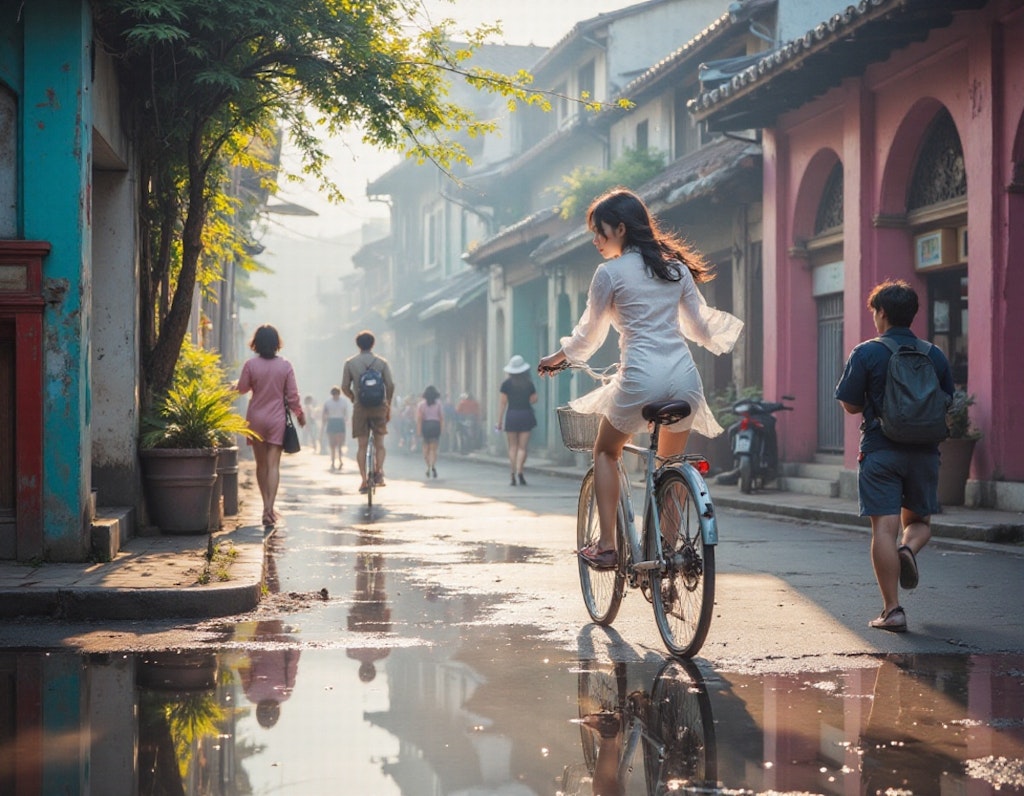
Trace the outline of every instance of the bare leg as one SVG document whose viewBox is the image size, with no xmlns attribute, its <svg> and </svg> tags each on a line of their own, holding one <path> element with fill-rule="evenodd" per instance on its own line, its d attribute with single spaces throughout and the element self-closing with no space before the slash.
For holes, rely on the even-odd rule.
<svg viewBox="0 0 1024 796">
<path fill-rule="evenodd" d="M 386 454 L 385 445 L 385 435 L 377 433 L 374 434 L 375 450 L 375 462 L 377 469 L 377 473 L 382 474 L 384 473 L 384 463 Z"/>
<path fill-rule="evenodd" d="M 519 437 L 518 432 L 506 432 L 508 450 L 508 454 L 511 472 L 514 478 L 517 471 L 516 466 L 518 455 L 518 449 Z"/>
<path fill-rule="evenodd" d="M 266 453 L 267 465 L 266 487 L 268 498 L 268 509 L 273 520 L 276 521 L 277 517 L 275 510 L 275 503 L 280 481 L 280 463 L 283 450 L 283 446 L 268 444 Z"/>
<path fill-rule="evenodd" d="M 357 463 L 362 482 L 360 486 L 366 486 L 367 482 L 366 465 L 366 455 L 368 440 L 368 436 L 357 436 Z"/>
<path fill-rule="evenodd" d="M 659 435 L 658 448 L 657 452 L 659 456 L 666 457 L 683 454 L 691 431 L 672 432 L 666 428 L 662 428 Z"/>
<path fill-rule="evenodd" d="M 900 565 L 897 550 L 897 537 L 900 532 L 900 517 L 896 515 L 875 515 L 870 517 L 872 531 L 871 554 L 873 568 L 883 601 L 885 613 L 887 613 L 898 606 L 898 588 Z"/>
<path fill-rule="evenodd" d="M 513 464 L 513 470 L 518 474 L 522 474 L 526 459 L 527 459 L 528 445 L 531 433 L 530 431 L 517 432 L 517 446 L 515 462 Z"/>
<path fill-rule="evenodd" d="M 267 488 L 267 452 L 268 444 L 262 441 L 257 440 L 253 440 L 252 443 L 253 452 L 256 465 L 256 476 L 263 506 L 262 507 L 263 518 L 267 519 L 268 512 L 270 503 Z"/>
<path fill-rule="evenodd" d="M 928 543 L 931 537 L 930 516 L 921 516 L 904 508 L 901 512 L 901 524 L 903 528 L 901 544 L 908 546 L 915 555 Z"/>
<path fill-rule="evenodd" d="M 594 448 L 594 465 L 596 498 L 600 530 L 599 550 L 606 550 L 615 548 L 617 507 L 619 500 L 619 483 L 618 464 L 624 446 L 632 436 L 619 431 L 606 420 L 602 418 Z"/>
</svg>

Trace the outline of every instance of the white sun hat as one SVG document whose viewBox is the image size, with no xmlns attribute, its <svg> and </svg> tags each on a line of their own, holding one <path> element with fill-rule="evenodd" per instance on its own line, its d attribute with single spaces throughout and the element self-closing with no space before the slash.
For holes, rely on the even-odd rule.
<svg viewBox="0 0 1024 796">
<path fill-rule="evenodd" d="M 509 374 L 517 374 L 522 373 L 530 369 L 530 364 L 526 362 L 521 355 L 516 354 L 512 356 L 508 363 L 503 370 Z"/>
</svg>

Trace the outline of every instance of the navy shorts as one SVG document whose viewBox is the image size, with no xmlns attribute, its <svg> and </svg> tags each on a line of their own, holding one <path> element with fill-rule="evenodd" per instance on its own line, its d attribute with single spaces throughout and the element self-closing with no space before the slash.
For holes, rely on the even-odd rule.
<svg viewBox="0 0 1024 796">
<path fill-rule="evenodd" d="M 860 516 L 899 515 L 904 507 L 922 517 L 939 512 L 937 493 L 939 462 L 939 453 L 933 450 L 915 451 L 883 449 L 864 453 L 860 463 L 858 480 Z"/>
</svg>

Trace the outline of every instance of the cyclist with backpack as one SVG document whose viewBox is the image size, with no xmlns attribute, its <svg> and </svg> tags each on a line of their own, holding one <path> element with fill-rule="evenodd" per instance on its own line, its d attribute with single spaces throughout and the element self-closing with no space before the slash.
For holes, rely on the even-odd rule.
<svg viewBox="0 0 1024 796">
<path fill-rule="evenodd" d="M 369 476 L 373 478 L 377 487 L 385 486 L 383 471 L 385 455 L 384 437 L 387 432 L 387 423 L 390 419 L 390 407 L 395 387 L 388 361 L 374 354 L 375 337 L 371 331 L 363 330 L 354 338 L 360 352 L 346 360 L 340 389 L 353 403 L 353 436 L 357 439 L 358 447 L 357 461 L 359 465 L 361 480 L 360 493 L 367 492 Z M 365 473 L 365 457 L 371 423 L 373 425 L 377 473 Z"/>
<path fill-rule="evenodd" d="M 909 328 L 919 308 L 918 295 L 906 281 L 890 279 L 874 287 L 866 301 L 879 336 L 854 347 L 834 394 L 847 413 L 862 414 L 858 483 L 861 516 L 870 516 L 872 532 L 871 560 L 883 601 L 882 614 L 869 622 L 870 627 L 904 633 L 907 628 L 906 614 L 899 602 L 899 587 L 914 589 L 919 579 L 916 556 L 931 538 L 930 516 L 939 510 L 937 492 L 939 461 L 938 443 L 949 434 L 944 421 L 955 388 L 949 363 L 941 349 L 916 337 Z"/>
</svg>

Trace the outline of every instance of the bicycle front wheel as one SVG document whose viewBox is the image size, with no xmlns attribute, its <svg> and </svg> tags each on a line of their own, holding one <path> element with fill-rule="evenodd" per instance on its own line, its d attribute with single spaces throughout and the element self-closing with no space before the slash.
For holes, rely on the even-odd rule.
<svg viewBox="0 0 1024 796">
<path fill-rule="evenodd" d="M 651 587 L 655 620 L 665 645 L 673 655 L 688 657 L 695 656 L 705 641 L 711 622 L 714 601 L 715 579 L 715 545 L 705 545 L 700 526 L 700 507 L 681 472 L 670 470 L 662 475 L 655 487 L 655 498 L 660 522 L 663 569 L 651 571 Z M 646 556 L 649 560 L 657 556 L 653 518 L 649 511 L 645 522 Z"/>
<path fill-rule="evenodd" d="M 625 579 L 625 561 L 627 554 L 625 548 L 623 528 L 624 519 L 620 510 L 617 514 L 616 543 L 619 553 L 619 562 L 615 569 L 595 569 L 582 558 L 578 557 L 579 575 L 584 602 L 589 615 L 595 623 L 606 626 L 613 622 L 618 612 L 623 594 Z M 578 506 L 577 542 L 579 550 L 600 540 L 600 532 L 595 494 L 595 480 L 592 466 L 584 477 L 581 487 Z"/>
<path fill-rule="evenodd" d="M 368 435 L 365 459 L 365 467 L 367 491 L 366 493 L 368 508 L 372 508 L 376 481 L 375 474 L 376 470 L 375 459 L 375 441 L 373 431 Z"/>
</svg>

